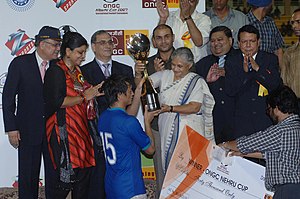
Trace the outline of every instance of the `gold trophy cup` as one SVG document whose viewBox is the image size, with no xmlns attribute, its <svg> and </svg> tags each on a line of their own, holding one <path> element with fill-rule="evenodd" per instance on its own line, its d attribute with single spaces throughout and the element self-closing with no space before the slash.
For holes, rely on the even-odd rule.
<svg viewBox="0 0 300 199">
<path fill-rule="evenodd" d="M 140 61 L 146 65 L 150 49 L 150 42 L 147 36 L 143 34 L 139 33 L 137 33 L 132 36 L 131 36 L 129 41 L 127 44 L 127 49 L 129 53 L 134 60 L 136 60 Z M 143 111 L 146 104 L 148 107 L 148 111 L 154 111 L 160 109 L 160 104 L 158 98 L 158 94 L 148 77 L 148 73 L 146 67 L 143 73 L 144 73 L 145 81 L 142 88 L 141 99 Z"/>
</svg>

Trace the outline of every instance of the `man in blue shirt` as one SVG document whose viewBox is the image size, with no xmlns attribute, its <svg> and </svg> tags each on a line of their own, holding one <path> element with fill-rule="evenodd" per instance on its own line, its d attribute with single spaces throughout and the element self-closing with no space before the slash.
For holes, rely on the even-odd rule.
<svg viewBox="0 0 300 199">
<path fill-rule="evenodd" d="M 246 14 L 247 18 L 248 16 L 249 24 L 254 26 L 255 27 L 259 30 L 260 38 L 261 38 L 260 43 L 260 50 L 270 53 L 275 53 L 278 57 L 279 63 L 280 65 L 282 61 L 284 40 L 282 36 L 273 19 L 269 16 L 268 15 L 272 10 L 272 0 L 247 0 L 247 3 L 251 6 L 251 10 Z"/>
<path fill-rule="evenodd" d="M 117 76 L 113 75 L 106 80 L 102 87 L 105 94 L 106 99 L 109 104 L 109 108 L 100 115 L 98 127 L 102 141 L 105 154 L 106 163 L 105 186 L 106 197 L 109 199 L 142 198 L 147 198 L 142 174 L 140 152 L 141 148 L 145 153 L 152 155 L 155 150 L 153 135 L 151 129 L 151 122 L 154 116 L 158 114 L 160 111 L 149 112 L 145 109 L 144 121 L 145 127 L 145 132 L 136 117 L 126 114 L 125 108 L 132 103 L 133 93 L 130 81 L 127 77 Z"/>
</svg>

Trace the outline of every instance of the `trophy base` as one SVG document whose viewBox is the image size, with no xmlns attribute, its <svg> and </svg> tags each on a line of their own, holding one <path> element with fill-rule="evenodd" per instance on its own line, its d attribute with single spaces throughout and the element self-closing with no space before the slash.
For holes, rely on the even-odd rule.
<svg viewBox="0 0 300 199">
<path fill-rule="evenodd" d="M 149 106 L 148 107 L 148 112 L 156 111 L 157 110 L 161 109 L 160 104 L 158 98 L 158 94 L 156 93 L 148 93 L 141 97 L 142 107 L 144 113 L 145 111 L 145 105 Z"/>
</svg>

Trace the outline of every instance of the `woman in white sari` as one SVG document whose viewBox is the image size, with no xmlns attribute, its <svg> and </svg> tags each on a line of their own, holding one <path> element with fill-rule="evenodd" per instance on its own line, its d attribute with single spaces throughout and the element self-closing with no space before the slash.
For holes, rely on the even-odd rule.
<svg viewBox="0 0 300 199">
<path fill-rule="evenodd" d="M 189 48 L 183 47 L 175 50 L 171 57 L 172 63 L 171 61 L 172 70 L 167 70 L 156 72 L 150 76 L 151 79 L 155 88 L 159 87 L 160 91 L 159 97 L 161 105 L 161 111 L 158 122 L 160 137 L 161 135 L 161 150 L 162 164 L 165 174 L 178 139 L 185 125 L 187 125 L 208 139 L 214 142 L 212 112 L 215 101 L 204 79 L 195 73 L 189 71 L 194 64 L 194 57 Z"/>
</svg>

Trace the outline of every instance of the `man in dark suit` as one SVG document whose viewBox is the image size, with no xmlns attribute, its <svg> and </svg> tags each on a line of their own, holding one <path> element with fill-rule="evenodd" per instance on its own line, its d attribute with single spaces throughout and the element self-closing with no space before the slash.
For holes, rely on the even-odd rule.
<svg viewBox="0 0 300 199">
<path fill-rule="evenodd" d="M 225 92 L 225 84 L 226 58 L 234 53 L 233 44 L 233 40 L 232 31 L 228 27 L 224 26 L 217 26 L 211 30 L 209 38 L 210 40 L 210 49 L 212 54 L 205 57 L 196 63 L 196 70 L 199 75 L 205 78 L 210 90 L 213 95 L 215 99 L 215 105 L 213 111 L 214 134 L 216 143 L 218 144 L 232 139 L 231 135 L 233 131 L 234 125 L 234 98 L 229 96 Z"/>
<path fill-rule="evenodd" d="M 116 75 L 120 75 L 129 77 L 134 89 L 135 87 L 133 73 L 133 71 L 131 67 L 116 61 L 112 60 L 112 56 L 114 47 L 114 44 L 110 34 L 104 30 L 99 30 L 94 33 L 91 38 L 91 47 L 95 55 L 94 60 L 81 67 L 81 69 L 85 79 L 92 85 L 96 85 L 100 83 L 113 74 Z M 92 172 L 90 186 L 89 197 L 90 199 L 97 198 L 105 198 L 104 184 L 105 166 L 105 162 L 102 147 L 100 144 L 100 138 L 98 133 L 93 133 L 94 146 L 95 152 L 96 166 Z M 104 96 L 99 96 L 97 100 L 99 115 L 108 108 L 108 102 L 106 101 Z M 90 123 L 93 126 L 97 129 L 97 127 Z"/>
<path fill-rule="evenodd" d="M 50 175 L 48 167 L 52 166 L 46 141 L 44 109 L 43 92 L 43 80 L 46 69 L 49 65 L 49 61 L 58 57 L 61 43 L 60 31 L 55 27 L 44 26 L 36 36 L 35 40 L 36 51 L 31 54 L 24 55 L 14 58 L 10 64 L 2 95 L 4 126 L 11 145 L 18 150 L 18 164 L 19 168 L 18 172 L 19 192 L 19 199 L 34 199 L 38 198 L 39 174 L 40 174 L 41 158 L 42 152 L 44 157 L 46 185 L 48 176 Z"/>
<path fill-rule="evenodd" d="M 226 73 L 225 80 L 226 86 L 225 90 L 228 95 L 234 97 L 236 101 L 235 114 L 235 127 L 233 139 L 251 134 L 259 131 L 265 129 L 273 123 L 266 113 L 266 97 L 268 93 L 277 88 L 282 82 L 280 77 L 278 59 L 276 55 L 259 50 L 260 37 L 259 32 L 253 25 L 245 25 L 238 31 L 238 41 L 240 50 L 232 56 L 228 56 L 226 63 L 229 67 L 226 68 Z"/>
</svg>

